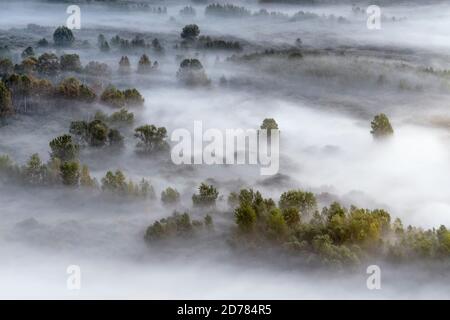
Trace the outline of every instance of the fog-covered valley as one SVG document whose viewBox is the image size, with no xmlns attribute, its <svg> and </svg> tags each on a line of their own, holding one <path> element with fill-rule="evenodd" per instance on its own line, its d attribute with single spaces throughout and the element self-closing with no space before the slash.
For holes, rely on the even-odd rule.
<svg viewBox="0 0 450 320">
<path fill-rule="evenodd" d="M 367 28 L 367 3 L 286 4 L 251 1 L 161 1 L 73 2 L 31 1 L 0 2 L 0 182 L 0 298 L 277 299 L 350 299 L 449 298 L 450 224 L 450 148 L 450 79 L 449 41 L 450 6 L 444 2 L 381 5 L 381 30 Z M 280 167 L 274 176 L 261 176 L 260 165 L 175 165 L 170 156 L 171 134 L 180 127 L 194 133 L 194 123 L 200 120 L 206 129 L 265 129 L 266 121 L 280 130 Z M 56 29 L 66 24 L 68 6 L 76 3 L 81 8 L 81 30 Z M 381 290 L 369 290 L 366 283 L 368 265 L 381 267 Z M 68 265 L 81 267 L 81 289 L 67 290 Z"/>
</svg>

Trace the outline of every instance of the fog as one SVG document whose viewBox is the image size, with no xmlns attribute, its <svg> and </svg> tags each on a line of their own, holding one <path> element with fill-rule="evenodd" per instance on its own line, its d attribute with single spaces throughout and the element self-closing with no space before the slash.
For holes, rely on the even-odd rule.
<svg viewBox="0 0 450 320">
<path fill-rule="evenodd" d="M 202 121 L 204 129 L 258 129 L 264 118 L 275 118 L 281 131 L 279 178 L 261 176 L 258 165 L 175 165 L 168 159 L 137 157 L 132 129 L 124 129 L 125 145 L 121 153 L 113 156 L 88 148 L 81 150 L 80 161 L 89 166 L 92 176 L 100 181 L 107 171 L 120 169 L 133 180 L 148 178 L 156 192 L 156 200 L 134 202 L 111 199 L 91 192 L 60 187 L 37 188 L 0 184 L 0 298 L 125 299 L 432 299 L 450 299 L 448 264 L 444 269 L 425 263 L 397 266 L 384 261 L 369 261 L 351 270 L 314 270 L 276 253 L 248 255 L 236 253 L 227 242 L 232 213 L 215 216 L 215 234 L 204 238 L 180 241 L 160 247 L 143 241 L 145 230 L 153 222 L 171 214 L 173 210 L 161 205 L 160 194 L 166 187 L 175 187 L 181 194 L 180 210 L 202 217 L 192 206 L 191 196 L 202 181 L 213 181 L 220 193 L 217 208 L 227 211 L 227 194 L 242 187 L 252 187 L 275 200 L 286 190 L 300 188 L 325 197 L 319 197 L 319 205 L 329 205 L 327 198 L 369 209 L 382 208 L 388 210 L 393 218 L 400 217 L 404 224 L 427 228 L 450 227 L 450 150 L 449 75 L 438 71 L 450 69 L 450 5 L 443 3 L 382 6 L 382 30 L 367 30 L 365 13 L 354 14 L 350 4 L 309 6 L 230 1 L 255 12 L 263 8 L 285 14 L 288 18 L 260 17 L 225 18 L 204 16 L 205 5 L 191 4 L 197 11 L 196 17 L 183 17 L 178 13 L 186 4 L 180 1 L 149 1 L 150 6 L 167 6 L 167 15 L 132 8 L 124 9 L 112 4 L 81 3 L 81 30 L 74 30 L 76 41 L 71 49 L 34 48 L 38 55 L 48 51 L 79 54 L 83 66 L 93 60 L 109 64 L 111 77 L 100 80 L 122 89 L 136 87 L 145 99 L 144 107 L 131 110 L 135 116 L 134 128 L 147 123 L 166 127 L 169 135 L 174 129 L 183 128 L 193 132 L 194 121 Z M 115 110 L 96 102 L 88 108 L 76 104 L 51 111 L 16 114 L 0 125 L 0 154 L 6 154 L 23 166 L 31 154 L 38 152 L 44 162 L 50 159 L 49 141 L 69 131 L 70 121 L 91 119 L 98 109 L 110 114 Z M 54 29 L 67 21 L 66 3 L 39 1 L 2 2 L 0 6 L 0 48 L 6 45 L 12 50 L 13 63 L 20 63 L 20 52 L 44 37 L 51 42 Z M 149 50 L 150 60 L 159 62 L 159 70 L 147 76 L 135 72 L 142 50 L 127 53 L 133 72 L 128 75 L 117 74 L 118 62 L 124 54 L 113 50 L 104 54 L 95 46 L 100 32 L 109 40 L 117 34 L 129 40 L 138 34 L 148 42 L 157 37 L 164 48 L 164 54 Z M 188 23 L 197 23 L 202 34 L 242 43 L 242 51 L 178 48 L 181 29 Z M 180 85 L 176 74 L 182 58 L 195 58 L 200 60 L 211 83 L 209 87 L 191 88 Z M 376 141 L 370 133 L 370 121 L 381 111 L 388 115 L 395 132 L 388 141 Z M 382 272 L 382 290 L 368 290 L 366 269 L 369 264 L 380 265 Z M 67 290 L 68 265 L 81 266 L 81 290 Z M 285 50 L 300 47 L 304 52 L 301 62 L 282 55 L 262 55 L 263 50 Z M 295 21 L 289 18 L 300 10 L 316 13 L 323 18 Z M 333 21 L 321 15 L 344 16 L 346 23 Z M 438 72 L 428 74 L 422 70 L 430 67 Z M 88 40 L 91 47 L 83 47 L 81 40 Z M 244 59 L 253 53 L 258 57 Z"/>
</svg>

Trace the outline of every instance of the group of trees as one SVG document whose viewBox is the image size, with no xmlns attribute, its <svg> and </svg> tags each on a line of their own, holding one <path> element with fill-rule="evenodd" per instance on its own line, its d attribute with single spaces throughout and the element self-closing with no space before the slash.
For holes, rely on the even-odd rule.
<svg viewBox="0 0 450 320">
<path fill-rule="evenodd" d="M 137 72 L 143 74 L 147 73 L 158 68 L 158 62 L 156 61 L 152 64 L 151 60 L 149 58 L 146 54 L 143 54 L 140 58 L 137 67 Z M 119 62 L 119 73 L 124 74 L 129 74 L 131 71 L 131 67 L 129 59 L 127 56 L 122 56 Z"/>
<path fill-rule="evenodd" d="M 211 215 L 206 215 L 203 219 L 203 221 L 199 220 L 192 220 L 188 213 L 181 214 L 175 211 L 173 215 L 155 222 L 147 228 L 145 235 L 145 240 L 151 243 L 156 241 L 169 240 L 175 238 L 179 238 L 183 239 L 190 238 L 195 235 L 196 232 L 204 230 L 213 230 L 213 221 Z"/>
<path fill-rule="evenodd" d="M 95 147 L 101 147 L 108 146 L 114 148 L 119 148 L 123 147 L 124 139 L 120 132 L 116 129 L 109 128 L 107 124 L 101 120 L 97 119 L 89 122 L 85 121 L 75 121 L 71 122 L 70 129 L 71 134 L 78 138 L 78 143 Z"/>
<path fill-rule="evenodd" d="M 117 89 L 114 85 L 109 85 L 103 92 L 100 97 L 101 102 L 109 106 L 116 108 L 132 107 L 137 106 L 142 106 L 145 100 L 144 99 L 138 90 L 134 88 L 130 89 L 122 90 Z"/>
<path fill-rule="evenodd" d="M 0 179 L 4 181 L 19 183 L 29 186 L 54 186 L 63 185 L 74 188 L 85 188 L 93 190 L 101 191 L 105 194 L 122 197 L 145 199 L 155 199 L 155 194 L 154 189 L 145 178 L 136 183 L 126 177 L 120 169 L 113 172 L 109 170 L 101 180 L 101 186 L 96 179 L 91 177 L 89 169 L 86 165 L 81 165 L 77 158 L 78 152 L 78 148 L 69 135 L 66 135 L 53 139 L 50 144 L 52 150 L 50 159 L 47 163 L 43 163 L 39 155 L 34 153 L 23 167 L 14 163 L 9 157 L 4 155 L 0 156 Z"/>
<path fill-rule="evenodd" d="M 110 46 L 118 49 L 123 52 L 127 52 L 139 50 L 140 51 L 144 50 L 151 49 L 158 53 L 163 53 L 164 49 L 159 40 L 155 37 L 150 43 L 146 43 L 144 39 L 141 36 L 137 35 L 132 39 L 130 40 L 122 38 L 118 35 L 111 38 L 109 44 L 103 35 L 99 35 L 98 44 L 101 50 L 105 51 L 109 51 Z"/>
</svg>

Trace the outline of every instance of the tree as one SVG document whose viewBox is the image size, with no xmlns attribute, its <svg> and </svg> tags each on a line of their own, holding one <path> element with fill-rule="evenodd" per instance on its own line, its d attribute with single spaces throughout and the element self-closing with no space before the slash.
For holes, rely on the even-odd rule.
<svg viewBox="0 0 450 320">
<path fill-rule="evenodd" d="M 181 63 L 177 75 L 178 79 L 182 81 L 184 84 L 193 86 L 198 85 L 207 85 L 211 83 L 207 76 L 201 63 L 198 59 L 184 59 Z"/>
<path fill-rule="evenodd" d="M 144 99 L 138 90 L 134 88 L 130 89 L 127 89 L 123 91 L 124 96 L 125 100 L 125 104 L 128 106 L 141 106 L 143 105 L 145 100 Z"/>
<path fill-rule="evenodd" d="M 123 173 L 119 170 L 118 169 L 115 173 L 108 171 L 105 176 L 101 181 L 102 181 L 102 190 L 121 194 L 125 195 L 127 191 L 127 186 L 126 179 Z"/>
<path fill-rule="evenodd" d="M 63 80 L 58 86 L 56 90 L 56 94 L 60 97 L 66 99 L 77 100 L 88 103 L 92 103 L 96 98 L 96 96 L 92 89 L 83 84 L 77 79 L 73 77 L 71 77 Z"/>
<path fill-rule="evenodd" d="M 40 47 L 47 47 L 49 44 L 47 40 L 45 39 L 47 38 L 43 38 L 41 39 L 37 42 L 37 46 Z"/>
<path fill-rule="evenodd" d="M 79 55 L 77 54 L 65 54 L 60 57 L 60 66 L 62 71 L 69 71 L 78 72 L 82 70 L 82 67 Z"/>
<path fill-rule="evenodd" d="M 6 116 L 11 115 L 14 111 L 12 104 L 11 93 L 9 89 L 6 86 L 4 82 L 0 80 L 0 118 Z"/>
<path fill-rule="evenodd" d="M 146 54 L 143 54 L 140 58 L 138 63 L 138 67 L 137 69 L 138 73 L 146 73 L 152 70 L 152 66 L 151 62 L 149 58 Z"/>
<path fill-rule="evenodd" d="M 181 37 L 182 38 L 188 40 L 195 40 L 198 36 L 200 34 L 200 30 L 197 24 L 189 24 L 184 27 L 180 35 Z"/>
<path fill-rule="evenodd" d="M 178 191 L 176 189 L 168 187 L 166 190 L 162 191 L 161 196 L 161 201 L 166 205 L 171 205 L 179 203 L 180 199 L 180 195 Z"/>
<path fill-rule="evenodd" d="M 5 59 L 0 59 L 0 78 L 3 77 L 4 77 L 14 72 L 14 66 L 11 60 L 7 58 Z"/>
<path fill-rule="evenodd" d="M 60 69 L 60 65 L 58 57 L 55 54 L 51 53 L 45 53 L 40 56 L 39 56 L 37 64 L 37 70 L 40 74 L 48 76 L 53 76 L 57 74 Z"/>
<path fill-rule="evenodd" d="M 293 227 L 296 225 L 300 222 L 300 218 L 299 209 L 294 207 L 290 207 L 285 209 L 282 211 L 282 215 L 284 219 L 284 220 L 289 227 Z"/>
<path fill-rule="evenodd" d="M 125 74 L 130 73 L 131 69 L 130 64 L 130 62 L 127 56 L 122 56 L 120 61 L 119 62 L 119 73 Z"/>
<path fill-rule="evenodd" d="M 38 154 L 33 154 L 28 161 L 23 171 L 24 175 L 24 178 L 28 184 L 35 185 L 40 185 L 44 183 L 46 172 L 46 168 L 44 164 L 42 162 Z"/>
<path fill-rule="evenodd" d="M 53 39 L 56 46 L 71 46 L 75 39 L 75 38 L 71 30 L 65 26 L 60 26 L 54 31 L 53 35 Z"/>
<path fill-rule="evenodd" d="M 167 132 L 166 128 L 162 127 L 158 128 L 153 125 L 145 125 L 135 129 L 135 133 L 134 136 L 139 140 L 136 146 L 137 152 L 141 154 L 148 155 L 158 152 L 167 150 L 169 146 L 166 140 L 167 136 Z"/>
<path fill-rule="evenodd" d="M 192 199 L 194 206 L 201 207 L 214 207 L 216 203 L 219 193 L 215 187 L 211 185 L 209 185 L 205 183 L 201 183 L 201 184 L 198 189 L 199 193 L 192 196 Z"/>
<path fill-rule="evenodd" d="M 388 118 L 385 114 L 381 113 L 381 114 L 376 115 L 371 123 L 371 129 L 372 127 L 371 133 L 373 137 L 377 139 L 392 136 L 394 132 L 392 127 Z"/>
<path fill-rule="evenodd" d="M 68 162 L 63 162 L 60 167 L 61 176 L 62 182 L 64 185 L 71 186 L 78 186 L 80 177 L 80 170 L 78 162 L 74 161 L 66 161 Z"/>
<path fill-rule="evenodd" d="M 83 165 L 81 169 L 80 178 L 80 185 L 83 187 L 89 188 L 93 188 L 97 187 L 97 182 L 95 178 L 91 178 L 90 174 L 89 169 L 86 165 Z"/>
<path fill-rule="evenodd" d="M 106 124 L 99 120 L 93 120 L 88 124 L 89 144 L 92 146 L 96 147 L 100 147 L 106 145 L 108 138 L 109 129 Z"/>
<path fill-rule="evenodd" d="M 34 56 L 35 54 L 33 48 L 30 46 L 25 49 L 24 50 L 21 55 L 22 58 L 24 59 L 28 57 Z"/>
<path fill-rule="evenodd" d="M 72 137 L 66 134 L 58 137 L 54 139 L 49 143 L 51 150 L 51 158 L 58 158 L 63 162 L 75 160 L 78 155 L 79 146 L 72 141 Z"/>
<path fill-rule="evenodd" d="M 284 210 L 291 207 L 296 208 L 300 211 L 300 213 L 308 215 L 313 213 L 317 208 L 317 204 L 316 199 L 313 193 L 309 192 L 305 192 L 301 190 L 292 190 L 285 192 L 281 195 L 280 199 L 279 204 L 280 209 Z"/>
<path fill-rule="evenodd" d="M 179 13 L 181 16 L 188 17 L 195 17 L 196 15 L 196 10 L 191 6 L 187 6 L 182 9 L 181 9 Z"/>
<path fill-rule="evenodd" d="M 133 123 L 134 121 L 134 114 L 126 109 L 124 108 L 123 108 L 116 112 L 115 112 L 105 120 L 108 121 L 112 124 L 125 125 L 129 125 Z"/>
<path fill-rule="evenodd" d="M 281 212 L 278 208 L 274 208 L 270 213 L 267 222 L 268 233 L 269 237 L 276 239 L 283 239 L 287 232 L 287 223 L 285 220 L 285 215 L 281 213 Z"/>
<path fill-rule="evenodd" d="M 252 230 L 256 222 L 256 218 L 257 218 L 255 211 L 252 207 L 251 205 L 245 203 L 236 208 L 235 211 L 235 216 L 236 222 L 240 230 L 244 232 L 248 232 Z"/>
<path fill-rule="evenodd" d="M 270 133 L 270 130 L 278 130 L 278 125 L 276 121 L 272 118 L 268 118 L 264 119 L 262 124 L 260 128 L 264 130 L 268 130 Z"/>
<path fill-rule="evenodd" d="M 120 132 L 116 129 L 110 129 L 108 133 L 108 138 L 109 146 L 118 149 L 122 148 L 124 145 L 124 138 Z"/>
<path fill-rule="evenodd" d="M 123 92 L 119 90 L 115 87 L 111 85 L 104 90 L 104 91 L 101 96 L 101 101 L 110 106 L 118 108 L 123 108 L 125 105 L 125 96 Z"/>
<path fill-rule="evenodd" d="M 84 71 L 86 74 L 98 77 L 105 77 L 110 75 L 110 70 L 107 64 L 106 63 L 102 63 L 95 61 L 91 61 L 85 66 Z"/>
</svg>

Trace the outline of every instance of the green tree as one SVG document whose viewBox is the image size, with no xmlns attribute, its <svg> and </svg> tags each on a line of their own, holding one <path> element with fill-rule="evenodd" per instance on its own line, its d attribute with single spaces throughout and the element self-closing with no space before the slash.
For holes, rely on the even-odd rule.
<svg viewBox="0 0 450 320">
<path fill-rule="evenodd" d="M 78 162 L 74 161 L 66 161 L 68 162 L 63 162 L 60 167 L 61 176 L 62 182 L 64 185 L 71 186 L 78 186 L 80 177 L 80 170 Z"/>
<path fill-rule="evenodd" d="M 78 155 L 79 146 L 73 142 L 72 137 L 66 134 L 58 137 L 50 141 L 49 145 L 51 149 L 51 158 L 59 158 L 62 162 L 72 161 L 76 159 Z"/>
<path fill-rule="evenodd" d="M 44 183 L 46 174 L 46 168 L 45 166 L 42 162 L 38 154 L 33 154 L 28 161 L 23 171 L 24 175 L 24 177 L 27 183 L 33 185 L 40 185 Z"/>
<path fill-rule="evenodd" d="M 97 182 L 95 178 L 91 178 L 88 166 L 84 165 L 83 165 L 81 169 L 80 176 L 80 184 L 82 187 L 91 188 L 96 188 L 97 186 Z"/>
<path fill-rule="evenodd" d="M 276 121 L 272 118 L 268 118 L 264 119 L 262 124 L 260 128 L 262 129 L 269 130 L 278 130 L 278 125 Z"/>
<path fill-rule="evenodd" d="M 187 85 L 191 86 L 204 85 L 209 85 L 210 81 L 207 76 L 201 63 L 198 59 L 184 59 L 181 63 L 179 68 L 177 72 L 177 78 L 182 82 Z"/>
<path fill-rule="evenodd" d="M 21 55 L 22 58 L 24 59 L 28 57 L 34 56 L 35 54 L 33 48 L 30 46 L 25 49 L 24 50 Z"/>
<path fill-rule="evenodd" d="M 106 191 L 125 195 L 127 192 L 127 184 L 125 175 L 119 170 L 118 169 L 115 173 L 108 171 L 105 176 L 101 181 L 102 183 L 102 190 Z"/>
<path fill-rule="evenodd" d="M 200 30 L 197 24 L 189 24 L 184 27 L 180 35 L 181 37 L 182 38 L 188 40 L 195 40 L 198 36 L 200 34 Z"/>
<path fill-rule="evenodd" d="M 317 204 L 316 199 L 313 193 L 309 192 L 305 192 L 301 190 L 292 190 L 285 192 L 281 195 L 280 199 L 279 204 L 280 209 L 284 210 L 291 207 L 297 208 L 301 214 L 307 214 L 305 215 L 312 214 L 317 208 Z"/>
<path fill-rule="evenodd" d="M 192 199 L 194 206 L 201 207 L 211 207 L 215 206 L 219 193 L 215 187 L 211 185 L 209 185 L 205 183 L 201 183 L 201 184 L 198 189 L 199 193 L 192 196 Z"/>
<path fill-rule="evenodd" d="M 235 211 L 235 216 L 236 222 L 240 230 L 244 232 L 248 232 L 253 230 L 257 218 L 255 210 L 253 209 L 251 205 L 245 203 L 236 208 Z"/>
<path fill-rule="evenodd" d="M 145 125 L 139 127 L 135 129 L 135 137 L 139 140 L 136 146 L 136 151 L 140 154 L 148 155 L 153 154 L 157 152 L 164 151 L 168 149 L 168 143 L 166 142 L 167 134 L 167 130 L 163 127 L 158 128 L 153 125 Z"/>
<path fill-rule="evenodd" d="M 9 89 L 6 86 L 3 81 L 0 80 L 0 118 L 6 116 L 11 115 L 14 111 L 12 104 L 11 93 Z"/>
<path fill-rule="evenodd" d="M 146 73 L 152 70 L 152 66 L 151 62 L 149 58 L 146 54 L 143 54 L 140 58 L 138 63 L 138 67 L 137 69 L 138 73 Z"/>
<path fill-rule="evenodd" d="M 65 26 L 60 26 L 54 31 L 53 35 L 53 39 L 56 46 L 71 46 L 75 40 L 73 33 L 70 29 Z"/>
<path fill-rule="evenodd" d="M 129 106 L 142 106 L 144 102 L 144 99 L 138 90 L 134 88 L 130 89 L 127 89 L 123 91 L 124 96 L 126 105 Z"/>
<path fill-rule="evenodd" d="M 101 101 L 110 106 L 118 108 L 123 108 L 125 105 L 125 97 L 124 93 L 113 86 L 108 86 L 104 91 L 101 96 Z"/>
<path fill-rule="evenodd" d="M 69 71 L 78 72 L 82 70 L 82 67 L 79 55 L 77 54 L 63 54 L 60 58 L 60 66 L 62 71 Z"/>
<path fill-rule="evenodd" d="M 282 212 L 282 215 L 287 225 L 287 226 L 292 227 L 296 226 L 299 222 L 300 224 L 300 216 L 299 209 L 295 207 L 287 207 L 289 208 L 285 208 Z"/>
<path fill-rule="evenodd" d="M 385 114 L 381 113 L 381 114 L 376 115 L 371 123 L 371 128 L 372 128 L 371 133 L 375 139 L 387 137 L 393 135 L 394 132 L 392 127 L 388 118 Z"/>
<path fill-rule="evenodd" d="M 173 205 L 179 203 L 180 199 L 180 195 L 178 191 L 176 189 L 168 187 L 166 190 L 162 191 L 161 196 L 161 201 L 166 205 Z"/>
</svg>

